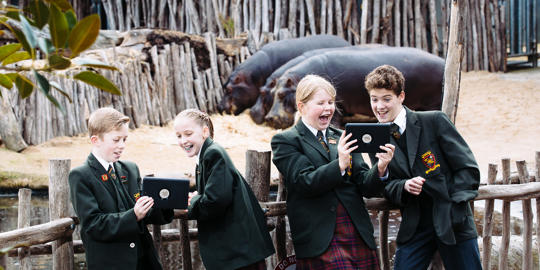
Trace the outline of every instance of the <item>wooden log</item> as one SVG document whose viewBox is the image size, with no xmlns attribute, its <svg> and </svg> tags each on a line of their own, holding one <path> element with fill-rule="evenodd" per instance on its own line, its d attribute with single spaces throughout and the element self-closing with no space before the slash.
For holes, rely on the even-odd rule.
<svg viewBox="0 0 540 270">
<path fill-rule="evenodd" d="M 380 19 L 381 9 L 381 4 L 380 0 L 373 0 L 373 22 L 371 43 L 379 43 L 380 41 L 380 23 L 381 17 Z"/>
<path fill-rule="evenodd" d="M 408 11 L 407 13 L 408 7 L 408 2 L 411 0 L 403 0 L 402 17 L 402 32 L 401 30 L 402 36 L 402 46 L 408 47 L 409 46 L 409 42 L 408 33 L 409 33 L 408 28 Z"/>
<path fill-rule="evenodd" d="M 461 44 L 459 36 L 463 24 L 459 16 L 461 8 L 459 4 L 463 1 L 453 0 L 451 10 L 451 17 L 449 35 L 449 45 L 444 74 L 444 83 L 442 111 L 446 113 L 452 122 L 454 124 L 457 111 L 458 102 L 459 96 L 461 61 L 462 44 Z"/>
<path fill-rule="evenodd" d="M 25 247 L 50 242 L 57 239 L 71 236 L 73 232 L 73 225 L 77 223 L 71 218 L 60 218 L 46 223 L 10 231 L 6 232 L 0 233 L 0 249 Z"/>
<path fill-rule="evenodd" d="M 219 78 L 219 72 L 217 66 L 217 56 L 216 45 L 215 34 L 207 32 L 204 35 L 206 43 L 206 48 L 209 50 L 210 66 L 212 73 L 212 78 L 214 86 L 214 92 L 216 97 L 216 101 L 221 100 L 223 94 L 222 83 Z"/>
<path fill-rule="evenodd" d="M 414 0 L 414 23 L 415 28 L 414 32 L 415 36 L 415 47 L 419 49 L 422 49 L 422 27 L 423 29 L 422 17 L 420 7 L 420 1 L 422 0 Z"/>
<path fill-rule="evenodd" d="M 316 31 L 315 12 L 314 8 L 315 8 L 313 0 L 305 0 L 306 8 L 307 11 L 311 35 L 315 35 L 319 32 Z"/>
<path fill-rule="evenodd" d="M 491 200 L 486 200 L 485 207 L 484 215 L 483 232 L 483 244 L 482 265 L 483 269 L 490 269 L 491 251 L 492 247 L 491 246 L 491 238 L 493 225 L 493 221 L 494 199 L 489 199 Z M 493 185 L 497 174 L 497 164 L 489 164 L 488 175 L 488 185 Z"/>
<path fill-rule="evenodd" d="M 503 270 L 508 269 L 508 255 L 510 235 L 510 201 L 503 201 L 502 216 L 502 232 L 501 243 L 499 251 L 499 256 L 498 269 Z M 510 159 L 505 157 L 502 161 L 502 168 L 503 184 L 509 184 L 510 168 Z"/>
<path fill-rule="evenodd" d="M 30 226 L 31 207 L 31 190 L 26 188 L 21 188 L 18 192 L 18 223 L 17 228 L 21 229 Z M 18 249 L 18 257 L 20 264 L 20 269 L 27 270 L 32 268 L 30 257 L 30 249 L 27 247 L 23 247 Z"/>
<path fill-rule="evenodd" d="M 429 6 L 430 24 L 431 44 L 431 52 L 436 55 L 440 55 L 439 52 L 439 42 L 438 33 L 436 7 L 435 0 L 429 0 Z"/>
<path fill-rule="evenodd" d="M 536 219 L 537 217 L 536 230 L 537 239 L 536 243 L 537 249 L 540 255 L 540 241 L 538 241 L 538 236 L 540 236 L 540 222 L 538 222 L 540 215 L 540 198 L 537 197 L 535 201 L 536 203 L 536 215 L 537 213 Z M 536 173 L 536 182 L 540 182 L 540 151 L 537 151 L 535 155 Z"/>
<path fill-rule="evenodd" d="M 420 42 L 420 40 L 415 40 L 415 24 L 414 9 L 414 5 L 413 0 L 407 0 L 407 10 L 405 11 L 404 9 L 404 13 L 406 12 L 407 14 L 407 23 L 409 24 L 405 25 L 409 28 L 405 32 L 408 33 L 409 42 L 408 46 L 413 47 L 414 47 L 417 42 Z"/>
<path fill-rule="evenodd" d="M 379 269 L 386 270 L 390 270 L 390 259 L 388 243 L 388 227 L 389 211 L 380 211 L 378 215 L 379 225 L 379 241 L 381 264 L 381 268 Z"/>
<path fill-rule="evenodd" d="M 271 152 L 269 151 L 246 150 L 246 171 L 245 176 L 246 180 L 252 189 L 255 195 L 259 201 L 264 202 L 268 201 L 270 182 L 270 174 Z"/>
<path fill-rule="evenodd" d="M 343 24 L 344 30 L 348 30 L 349 28 L 349 24 L 352 16 L 354 3 L 353 0 L 347 0 L 345 7 L 345 13 L 343 21 Z"/>
<path fill-rule="evenodd" d="M 336 27 L 336 32 L 338 36 L 344 38 L 344 29 L 342 13 L 342 8 L 341 4 L 342 0 L 337 0 L 333 3 L 335 3 L 335 7 L 336 13 L 335 11 L 336 17 L 335 15 Z"/>
<path fill-rule="evenodd" d="M 219 8 L 217 2 L 217 0 L 212 0 L 212 4 L 213 8 L 211 8 L 214 14 L 214 21 L 218 28 L 219 37 L 225 37 L 224 30 L 220 19 Z"/>
<path fill-rule="evenodd" d="M 480 63 L 479 57 L 481 57 L 480 53 L 480 49 L 478 45 L 479 44 L 479 40 L 478 27 L 476 17 L 477 17 L 476 10 L 476 5 L 475 3 L 479 1 L 468 1 L 469 3 L 469 19 L 472 32 L 472 50 L 473 48 L 472 55 L 473 61 L 472 66 L 473 70 L 479 70 L 480 66 L 479 65 L 479 61 Z"/>
<path fill-rule="evenodd" d="M 52 254 L 52 244 L 50 243 L 45 243 L 47 244 L 34 245 L 30 247 L 29 248 L 29 253 L 33 255 L 48 255 Z M 84 247 L 82 241 L 83 240 L 75 240 L 73 241 L 74 253 L 77 254 L 85 253 Z M 16 257 L 19 255 L 18 254 L 17 250 L 10 250 L 7 254 L 8 257 Z"/>
<path fill-rule="evenodd" d="M 274 244 L 276 248 L 276 253 L 278 261 L 281 261 L 287 257 L 287 251 L 286 242 L 287 238 L 286 233 L 286 223 L 284 215 L 281 215 L 276 217 L 276 228 L 275 233 Z M 282 202 L 286 201 L 286 191 L 284 181 L 282 176 L 280 173 L 276 202 Z"/>
<path fill-rule="evenodd" d="M 27 148 L 27 145 L 25 141 L 22 136 L 22 133 L 20 129 L 11 106 L 10 101 L 8 101 L 8 91 L 1 89 L 2 93 L 2 97 L 0 97 L 0 137 L 5 145 L 7 149 L 14 151 L 19 152 Z"/>
<path fill-rule="evenodd" d="M 264 32 L 269 32 L 269 16 L 268 18 L 269 12 L 269 5 L 268 1 L 270 0 L 262 0 L 262 28 L 261 32 L 266 33 Z"/>
<path fill-rule="evenodd" d="M 261 0 L 255 0 L 255 23 L 254 28 L 252 28 L 257 34 L 257 38 L 260 39 L 259 36 L 261 33 L 261 13 L 262 5 Z"/>
<path fill-rule="evenodd" d="M 479 9 L 480 15 L 479 13 L 480 26 L 482 45 L 482 61 L 483 59 L 482 66 L 482 70 L 489 70 L 489 65 L 488 44 L 487 37 L 486 18 L 487 20 L 485 13 L 486 8 L 485 1 L 487 0 L 480 0 L 479 7 L 480 11 Z M 491 17 L 489 17 L 490 22 L 491 21 Z"/>
<path fill-rule="evenodd" d="M 333 27 L 333 5 L 334 0 L 327 0 L 327 20 L 326 33 L 330 35 L 332 35 L 334 34 Z M 341 0 L 337 0 L 339 1 Z"/>
<path fill-rule="evenodd" d="M 296 14 L 297 8 L 297 1 L 289 1 L 288 23 L 288 29 L 294 38 L 295 37 L 297 36 Z"/>
<path fill-rule="evenodd" d="M 298 1 L 299 18 L 298 33 L 298 37 L 304 37 L 306 34 L 305 15 L 305 2 L 302 0 Z"/>
<path fill-rule="evenodd" d="M 532 246 L 532 228 L 533 222 L 531 202 L 530 199 L 522 200 L 523 218 L 523 222 L 524 226 L 523 233 L 523 248 L 522 259 L 523 257 L 522 265 L 522 269 L 532 269 L 533 265 Z M 516 164 L 520 178 L 520 183 L 529 183 L 529 177 L 525 160 L 520 161 L 516 161 Z"/>
<path fill-rule="evenodd" d="M 69 159 L 51 159 L 49 162 L 49 169 L 50 173 L 49 178 L 49 209 L 51 222 L 60 219 L 68 217 L 70 215 L 69 210 L 69 191 L 68 178 L 71 162 Z M 74 263 L 72 235 L 71 234 L 64 237 L 59 237 L 53 243 L 53 269 L 74 269 Z"/>
<path fill-rule="evenodd" d="M 166 250 L 163 244 L 161 232 L 161 226 L 156 224 L 154 224 L 150 227 L 152 227 L 152 233 L 153 243 L 155 248 L 159 255 L 159 258 L 165 258 L 167 254 L 166 255 Z"/>
<path fill-rule="evenodd" d="M 186 219 L 181 219 L 180 222 L 180 228 L 181 246 L 180 244 L 182 259 L 182 269 L 191 270 L 192 268 L 191 256 L 190 243 L 190 237 L 189 233 L 188 220 Z"/>
<path fill-rule="evenodd" d="M 326 22 L 327 18 L 327 0 L 321 0 L 320 3 L 321 3 L 320 8 L 320 22 L 319 26 L 320 34 L 326 34 L 327 32 L 326 28 L 327 26 Z"/>
<path fill-rule="evenodd" d="M 362 1 L 362 12 L 361 16 L 360 35 L 360 44 L 364 44 L 367 43 L 367 33 L 368 15 L 369 5 L 369 1 Z"/>
</svg>

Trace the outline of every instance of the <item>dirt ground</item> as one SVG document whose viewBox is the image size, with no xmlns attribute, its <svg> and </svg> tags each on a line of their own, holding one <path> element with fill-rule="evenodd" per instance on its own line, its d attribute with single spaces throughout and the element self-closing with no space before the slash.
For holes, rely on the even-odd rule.
<svg viewBox="0 0 540 270">
<path fill-rule="evenodd" d="M 470 72 L 462 74 L 462 78 L 456 126 L 470 146 L 480 166 L 484 181 L 489 163 L 500 163 L 501 158 L 510 157 L 515 170 L 515 160 L 526 160 L 529 169 L 533 169 L 535 152 L 540 150 L 540 69 L 527 69 L 506 73 Z M 195 161 L 186 157 L 183 151 L 178 147 L 171 124 L 165 127 L 157 127 L 147 126 L 131 131 L 128 141 L 128 145 L 122 159 L 134 161 L 139 165 L 142 174 L 173 175 L 190 175 L 194 171 Z M 71 159 L 71 166 L 74 167 L 82 164 L 90 151 L 89 139 L 85 133 L 75 137 L 60 137 L 36 146 L 32 146 L 20 153 L 14 153 L 0 146 L 0 172 L 6 173 L 10 172 L 46 176 L 31 180 L 30 186 L 46 186 L 49 167 L 48 159 L 65 158 Z M 245 153 L 247 149 L 270 150 L 270 138 L 279 131 L 253 123 L 246 112 L 238 116 L 230 116 L 212 115 L 215 128 L 215 140 L 226 148 L 240 172 L 245 173 Z M 15 185 L 26 185 L 29 181 L 25 179 L 14 180 Z M 277 178 L 277 170 L 272 165 L 272 176 Z"/>
</svg>

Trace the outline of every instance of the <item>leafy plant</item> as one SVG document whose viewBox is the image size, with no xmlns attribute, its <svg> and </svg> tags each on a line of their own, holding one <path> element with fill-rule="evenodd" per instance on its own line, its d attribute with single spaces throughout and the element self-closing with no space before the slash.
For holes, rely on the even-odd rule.
<svg viewBox="0 0 540 270">
<path fill-rule="evenodd" d="M 72 78 L 116 95 L 121 95 L 120 90 L 110 81 L 95 71 L 97 69 L 104 69 L 117 70 L 115 66 L 108 65 L 97 60 L 77 57 L 94 43 L 98 36 L 101 23 L 98 14 L 92 14 L 78 21 L 71 5 L 68 0 L 31 0 L 25 10 L 20 10 L 15 7 L 0 3 L 0 23 L 11 32 L 18 42 L 0 46 L 0 86 L 11 90 L 15 84 L 21 98 L 26 98 L 37 88 L 57 107 L 65 114 L 64 109 L 51 93 L 52 90 L 58 91 L 71 101 L 65 91 L 60 88 L 59 84 L 48 80 L 42 73 L 53 73 L 59 70 L 71 70 L 75 71 L 66 74 L 74 74 Z M 42 59 L 37 59 L 37 51 L 41 52 Z M 25 64 L 24 60 L 30 60 L 30 64 Z M 33 76 L 35 83 L 27 76 Z M 0 29 L 0 35 L 5 35 Z"/>
</svg>

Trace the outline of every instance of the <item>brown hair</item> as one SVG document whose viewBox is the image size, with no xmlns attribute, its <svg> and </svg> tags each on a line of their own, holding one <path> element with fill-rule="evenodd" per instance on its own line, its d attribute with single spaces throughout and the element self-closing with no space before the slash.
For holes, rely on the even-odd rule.
<svg viewBox="0 0 540 270">
<path fill-rule="evenodd" d="M 120 112 L 113 108 L 108 107 L 104 107 L 97 110 L 92 113 L 89 118 L 88 123 L 88 128 L 89 136 L 91 137 L 95 135 L 101 138 L 102 135 L 113 130 L 117 130 L 123 125 L 130 121 L 129 117 L 126 116 Z"/>
<path fill-rule="evenodd" d="M 213 124 L 208 114 L 197 109 L 186 109 L 179 113 L 175 118 L 175 123 L 179 118 L 184 117 L 186 117 L 191 119 L 195 121 L 201 126 L 206 126 L 209 128 L 210 138 L 214 139 L 213 138 L 214 132 Z"/>
<path fill-rule="evenodd" d="M 393 91 L 398 96 L 404 89 L 405 80 L 403 74 L 396 68 L 390 65 L 383 65 L 378 67 L 372 71 L 366 76 L 365 81 L 365 87 L 369 93 L 373 89 L 385 89 Z"/>
<path fill-rule="evenodd" d="M 336 91 L 333 85 L 327 80 L 320 76 L 311 74 L 302 78 L 298 84 L 296 90 L 296 101 L 297 105 L 300 102 L 305 103 L 311 99 L 313 95 L 316 90 L 321 89 L 328 93 L 331 97 L 335 99 L 336 95 Z"/>
</svg>

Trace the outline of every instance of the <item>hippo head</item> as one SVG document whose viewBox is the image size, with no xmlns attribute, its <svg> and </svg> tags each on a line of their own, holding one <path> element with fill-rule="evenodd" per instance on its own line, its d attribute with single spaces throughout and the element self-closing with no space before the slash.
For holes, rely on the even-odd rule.
<svg viewBox="0 0 540 270">
<path fill-rule="evenodd" d="M 251 79 L 249 75 L 244 71 L 240 71 L 232 74 L 229 79 L 224 86 L 224 95 L 221 101 L 218 105 L 218 110 L 221 114 L 223 112 L 230 114 L 238 115 L 246 109 L 253 105 L 256 100 L 259 93 L 258 87 L 253 84 Z"/>
<path fill-rule="evenodd" d="M 278 129 L 283 129 L 293 125 L 294 123 L 294 115 L 296 111 L 295 96 L 298 80 L 290 77 L 280 78 L 278 81 L 276 86 L 272 92 L 274 93 L 273 98 L 274 100 L 273 104 L 265 118 L 265 120 L 269 126 Z"/>
<path fill-rule="evenodd" d="M 260 91 L 259 96 L 255 104 L 250 109 L 250 115 L 253 121 L 258 124 L 263 124 L 265 115 L 269 112 L 273 102 L 274 98 L 274 91 L 270 91 L 276 86 L 277 78 L 274 78 L 261 87 Z"/>
</svg>

